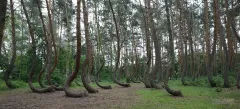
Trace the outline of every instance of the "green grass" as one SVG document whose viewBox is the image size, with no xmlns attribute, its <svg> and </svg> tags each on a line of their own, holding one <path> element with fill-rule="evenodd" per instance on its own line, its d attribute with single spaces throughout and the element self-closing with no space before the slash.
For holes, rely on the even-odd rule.
<svg viewBox="0 0 240 109">
<path fill-rule="evenodd" d="M 149 109 L 159 108 L 168 109 L 240 109 L 240 91 L 236 89 L 225 89 L 224 88 L 222 92 L 216 92 L 216 88 L 205 87 L 193 86 L 184 86 L 180 83 L 179 79 L 178 81 L 169 81 L 169 86 L 173 89 L 180 89 L 185 97 L 174 97 L 168 94 L 164 89 L 160 90 L 152 89 L 148 89 L 138 90 L 136 93 L 141 96 L 140 97 L 141 101 L 133 108 L 140 109 L 144 109 L 148 108 Z"/>
</svg>

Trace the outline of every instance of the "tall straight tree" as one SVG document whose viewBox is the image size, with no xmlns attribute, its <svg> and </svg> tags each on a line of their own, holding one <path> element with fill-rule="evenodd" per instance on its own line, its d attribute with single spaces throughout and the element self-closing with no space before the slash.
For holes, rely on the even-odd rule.
<svg viewBox="0 0 240 109">
<path fill-rule="evenodd" d="M 223 30 L 223 28 L 221 22 L 220 15 L 219 6 L 220 8 L 219 4 L 219 0 L 214 0 L 214 10 L 215 14 L 214 12 L 215 16 L 216 34 L 220 36 L 220 40 L 222 44 L 223 49 L 225 54 L 225 58 L 224 62 L 225 66 L 223 74 L 224 82 L 224 86 L 225 88 L 229 88 L 230 86 L 229 77 L 228 79 L 229 65 L 229 54 L 227 46 L 224 35 Z"/>
<path fill-rule="evenodd" d="M 212 53 L 210 53 L 210 36 L 209 21 L 209 16 L 208 7 L 209 9 L 208 4 L 208 0 L 204 0 L 204 24 L 205 34 L 206 50 L 206 67 L 208 78 L 209 84 L 210 82 L 211 87 L 216 87 L 216 83 L 213 81 L 212 74 L 213 70 L 212 65 L 212 61 L 213 61 L 216 50 L 217 37 L 216 33 L 216 29 L 214 31 L 214 37 L 213 44 Z M 215 27 L 216 28 L 216 24 Z"/>
<path fill-rule="evenodd" d="M 7 69 L 4 74 L 4 79 L 7 86 L 12 89 L 13 88 L 15 88 L 13 84 L 10 82 L 9 78 L 10 74 L 13 70 L 14 69 L 14 65 L 16 58 L 16 42 L 15 27 L 15 22 L 14 9 L 13 0 L 10 0 L 11 17 L 12 33 L 12 55 L 10 63 Z"/>
<path fill-rule="evenodd" d="M 81 9 L 80 11 L 81 7 L 80 9 L 81 5 L 81 0 L 77 0 L 77 11 L 76 28 L 77 44 L 77 50 L 75 64 L 75 69 L 73 73 L 72 71 L 72 73 L 68 78 L 64 86 L 64 90 L 66 95 L 69 97 L 83 97 L 87 96 L 87 92 L 86 91 L 74 92 L 70 90 L 70 85 L 72 82 L 77 76 L 79 72 L 80 68 L 81 51 L 81 38 L 80 21 L 81 15 L 80 17 Z"/>
<path fill-rule="evenodd" d="M 227 36 L 228 50 L 229 48 L 228 52 L 229 56 L 229 60 L 228 65 L 229 63 L 229 69 L 233 68 L 232 67 L 233 59 L 234 52 L 233 45 L 232 35 L 231 26 L 231 19 L 229 15 L 227 13 L 226 19 L 227 17 L 226 22 L 226 26 L 225 24 Z M 225 0 L 225 6 L 227 12 L 229 9 L 229 0 Z"/>
</svg>

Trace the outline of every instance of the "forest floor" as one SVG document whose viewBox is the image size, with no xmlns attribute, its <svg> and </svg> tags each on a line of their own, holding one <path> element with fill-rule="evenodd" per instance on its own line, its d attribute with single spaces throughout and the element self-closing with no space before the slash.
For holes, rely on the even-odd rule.
<svg viewBox="0 0 240 109">
<path fill-rule="evenodd" d="M 67 97 L 63 91 L 58 91 L 53 93 L 49 93 L 43 94 L 32 93 L 28 87 L 11 90 L 7 90 L 0 92 L 0 109 L 63 109 L 240 109 L 240 90 L 233 87 L 228 89 L 217 87 L 219 88 L 211 88 L 208 86 L 183 86 L 179 80 L 169 81 L 169 86 L 174 89 L 180 89 L 185 97 L 175 97 L 170 95 L 163 89 L 158 90 L 156 89 L 146 89 L 142 83 L 136 84 L 131 83 L 131 88 L 124 88 L 108 82 L 102 84 L 112 84 L 113 89 L 109 90 L 105 90 L 98 88 L 99 93 L 95 94 L 89 94 L 88 97 L 80 98 L 73 98 Z M 75 91 L 80 88 L 74 87 Z M 91 85 L 95 87 L 97 85 Z"/>
<path fill-rule="evenodd" d="M 131 84 L 131 88 L 125 88 L 118 86 L 113 86 L 113 89 L 108 90 L 104 90 L 99 88 L 98 87 L 99 93 L 95 94 L 90 94 L 86 97 L 80 98 L 74 98 L 66 97 L 64 91 L 57 91 L 52 93 L 48 93 L 42 94 L 32 93 L 32 91 L 24 89 L 19 89 L 0 93 L 0 109 L 101 109 L 118 108 L 116 109 L 123 108 L 121 109 L 131 108 L 140 100 L 138 96 L 135 92 L 144 88 L 144 86 L 140 84 Z"/>
</svg>

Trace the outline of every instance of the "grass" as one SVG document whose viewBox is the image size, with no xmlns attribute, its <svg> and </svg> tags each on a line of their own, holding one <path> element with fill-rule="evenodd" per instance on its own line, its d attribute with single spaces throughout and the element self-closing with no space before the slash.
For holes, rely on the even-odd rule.
<svg viewBox="0 0 240 109">
<path fill-rule="evenodd" d="M 240 109 L 240 95 L 239 90 L 235 88 L 231 88 L 227 89 L 221 88 L 222 90 L 220 93 L 215 90 L 220 88 L 212 88 L 205 86 L 183 86 L 179 80 L 176 81 L 172 80 L 173 81 L 169 81 L 169 86 L 173 89 L 180 89 L 185 97 L 174 97 L 168 94 L 165 90 L 147 89 L 146 88 L 136 91 L 136 92 L 139 96 L 139 102 L 132 107 L 132 108 L 139 109 L 191 109 Z M 5 94 L 3 93 L 10 92 L 8 93 L 14 92 L 30 90 L 27 83 L 26 83 L 22 81 L 11 81 L 19 88 L 12 90 L 8 89 L 5 84 L 4 81 L 0 80 L 0 94 Z M 104 85 L 111 85 L 114 87 L 116 84 L 106 81 L 102 81 L 101 84 Z M 73 88 L 84 89 L 83 85 L 79 86 L 78 86 L 73 82 L 71 86 Z M 34 83 L 35 87 L 39 87 L 38 83 Z M 90 84 L 90 85 L 96 88 L 96 84 Z"/>
<path fill-rule="evenodd" d="M 148 108 L 155 109 L 153 108 L 174 109 L 240 109 L 240 95 L 239 90 L 231 88 L 229 89 L 221 89 L 224 90 L 220 92 L 216 92 L 216 88 L 205 87 L 193 86 L 184 86 L 179 82 L 181 81 L 169 81 L 169 86 L 173 89 L 180 89 L 185 97 L 174 97 L 168 94 L 165 90 L 147 89 L 138 90 L 136 93 L 140 96 L 141 101 L 142 102 L 138 104 L 133 108 L 140 109 L 144 109 Z"/>
</svg>

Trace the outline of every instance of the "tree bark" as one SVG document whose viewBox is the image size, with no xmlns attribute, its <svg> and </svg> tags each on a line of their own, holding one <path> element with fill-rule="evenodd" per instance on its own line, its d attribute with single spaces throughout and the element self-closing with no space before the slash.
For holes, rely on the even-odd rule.
<svg viewBox="0 0 240 109">
<path fill-rule="evenodd" d="M 24 13 L 26 17 L 29 30 L 30 36 L 32 43 L 32 54 L 31 58 L 32 58 L 31 68 L 29 76 L 28 83 L 30 87 L 30 88 L 33 92 L 40 93 L 53 92 L 54 90 L 55 89 L 51 86 L 45 88 L 41 88 L 39 89 L 35 87 L 32 83 L 33 82 L 33 78 L 35 71 L 37 62 L 36 64 L 36 44 L 34 35 L 30 20 L 28 15 L 27 12 L 25 5 L 23 1 L 24 0 L 21 0 L 21 4 L 23 7 Z"/>
<path fill-rule="evenodd" d="M 83 10 L 84 23 L 85 31 L 85 36 L 87 48 L 87 51 L 86 58 L 82 66 L 83 66 L 82 69 L 82 82 L 84 86 L 89 93 L 96 93 L 99 91 L 90 86 L 88 82 L 87 81 L 88 76 L 90 75 L 87 71 L 91 72 L 93 67 L 93 49 L 92 44 L 90 40 L 90 36 L 88 28 L 89 28 L 88 18 L 88 14 L 86 6 L 85 0 L 82 0 Z"/>
<path fill-rule="evenodd" d="M 160 50 L 159 41 L 157 36 L 156 31 L 154 24 L 154 22 L 152 14 L 153 14 L 151 10 L 149 12 L 149 21 L 152 34 L 152 38 L 154 43 L 155 53 L 155 57 L 156 57 L 155 61 L 155 65 L 152 70 L 151 78 L 150 82 L 153 87 L 158 89 L 161 88 L 157 85 L 156 85 L 155 81 L 156 79 L 156 75 L 159 71 L 160 74 L 162 74 L 161 69 L 160 69 L 162 65 L 161 66 Z M 148 3 L 148 8 L 151 9 L 150 2 L 149 0 Z M 160 81 L 162 81 L 161 79 Z"/>
<path fill-rule="evenodd" d="M 49 0 L 45 0 L 47 5 L 48 15 L 49 24 L 50 34 L 52 40 L 51 44 L 52 43 L 54 50 L 54 63 L 50 70 L 48 71 L 47 76 L 48 83 L 49 85 L 53 85 L 56 90 L 58 90 L 62 91 L 64 89 L 62 88 L 57 87 L 54 85 L 53 84 L 51 80 L 51 75 L 55 69 L 57 65 L 58 61 L 58 57 L 56 45 L 55 39 L 54 35 L 55 37 L 54 33 L 52 19 L 52 14 L 54 14 L 49 12 L 51 12 L 50 5 L 49 7 L 50 2 L 47 1 Z"/>
<path fill-rule="evenodd" d="M 119 71 L 119 67 L 120 53 L 121 49 L 120 44 L 120 40 L 119 31 L 117 23 L 115 16 L 115 14 L 110 0 L 109 0 L 109 4 L 112 12 L 113 18 L 115 25 L 117 40 L 117 55 L 115 63 L 115 68 L 113 76 L 113 81 L 119 85 L 125 87 L 130 87 L 130 84 L 126 83 L 121 83 L 121 82 L 117 80 L 117 72 Z"/>
<path fill-rule="evenodd" d="M 111 85 L 104 86 L 100 84 L 98 80 L 99 80 L 98 76 L 103 67 L 104 67 L 105 63 L 106 62 L 103 62 L 100 67 L 95 76 L 95 81 L 97 85 L 98 86 L 103 89 L 112 89 Z M 103 61 L 104 61 L 104 60 L 103 59 Z"/>
<path fill-rule="evenodd" d="M 77 97 L 75 98 L 84 97 L 88 95 L 89 94 L 85 91 L 75 92 L 71 91 L 69 87 L 70 87 L 70 85 L 72 82 L 77 76 L 79 72 L 81 53 L 81 35 L 80 26 L 81 28 L 80 23 L 80 12 L 81 14 L 80 9 L 81 5 L 79 4 L 81 4 L 81 0 L 77 0 L 77 17 L 76 28 L 77 44 L 77 50 L 75 64 L 76 62 L 75 67 L 75 71 L 73 72 L 72 73 L 68 78 L 64 86 L 64 90 L 66 95 L 69 97 Z"/>
<path fill-rule="evenodd" d="M 218 0 L 214 0 L 214 7 L 215 21 L 216 19 L 215 23 L 217 31 L 216 33 L 220 36 L 220 40 L 222 44 L 224 51 L 225 55 L 225 59 L 224 62 L 225 66 L 223 75 L 224 79 L 224 86 L 225 88 L 229 88 L 230 86 L 229 77 L 228 79 L 229 65 L 229 54 L 225 39 L 223 31 L 224 30 L 222 26 L 221 25 L 221 21 L 219 13 L 220 13 L 219 10 L 219 2 Z"/>
<path fill-rule="evenodd" d="M 6 19 L 5 21 L 6 17 L 7 3 L 8 0 L 1 0 L 0 5 L 1 3 L 0 8 L 0 13 L 1 11 L 0 16 L 0 56 L 1 54 L 1 50 L 3 42 L 4 33 L 5 23 Z"/>
<path fill-rule="evenodd" d="M 215 28 L 214 31 L 214 39 L 213 43 L 212 54 L 210 52 L 210 31 L 209 26 L 208 7 L 208 1 L 206 0 L 204 0 L 204 16 L 205 14 L 204 18 L 205 24 L 204 22 L 205 32 L 206 50 L 206 67 L 208 78 L 209 84 L 210 82 L 211 87 L 216 87 L 216 83 L 213 81 L 212 74 L 213 69 L 212 67 L 212 63 L 216 49 L 217 36 L 216 33 L 216 24 L 214 28 Z M 215 14 L 215 11 L 214 12 Z"/>
<path fill-rule="evenodd" d="M 149 25 L 148 18 L 149 20 L 148 14 L 149 16 L 149 9 L 147 7 L 147 1 L 145 0 L 145 15 L 144 12 L 143 8 L 141 8 L 143 11 L 143 16 L 145 28 L 146 42 L 147 59 L 146 66 L 143 76 L 143 83 L 144 83 L 146 88 L 152 88 L 151 83 L 150 85 L 149 75 L 151 64 L 151 59 L 152 61 L 151 56 L 152 56 L 151 53 L 150 38 Z M 141 3 L 141 1 L 139 0 L 140 5 L 142 6 Z"/>
<path fill-rule="evenodd" d="M 240 36 L 238 34 L 235 26 L 233 22 L 231 25 L 232 30 L 234 35 L 240 44 Z M 236 81 L 236 85 L 239 90 L 240 88 L 240 70 L 237 75 Z M 234 22 L 234 18 L 230 19 Z"/>
<path fill-rule="evenodd" d="M 11 83 L 9 79 L 10 79 L 9 77 L 12 72 L 13 71 L 16 58 L 16 42 L 15 27 L 15 22 L 14 7 L 13 0 L 10 0 L 11 17 L 12 33 L 12 55 L 10 63 L 5 73 L 4 74 L 4 78 L 5 82 L 8 87 L 8 88 L 12 89 L 16 87 Z"/>
<path fill-rule="evenodd" d="M 229 60 L 228 65 L 229 63 L 229 69 L 233 68 L 232 67 L 234 54 L 233 42 L 232 38 L 231 25 L 231 19 L 229 15 L 227 13 L 226 26 L 225 24 L 227 34 L 227 38 L 228 46 L 229 52 L 228 50 L 229 54 L 228 52 L 229 56 Z M 225 4 L 226 10 L 227 12 L 229 10 L 229 6 L 228 1 L 230 0 L 225 0 Z"/>
<path fill-rule="evenodd" d="M 166 14 L 167 20 L 168 29 L 169 37 L 169 45 L 170 43 L 169 50 L 170 66 L 168 73 L 166 74 L 166 78 L 165 78 L 166 80 L 164 82 L 164 86 L 167 92 L 172 95 L 175 96 L 183 96 L 183 95 L 180 90 L 176 91 L 169 88 L 168 84 L 167 80 L 168 82 L 168 74 L 174 71 L 175 67 L 174 69 L 175 63 L 175 59 L 174 48 L 173 39 L 171 25 L 169 10 L 168 2 L 169 1 L 165 0 L 165 5 L 167 16 Z"/>
<path fill-rule="evenodd" d="M 39 0 L 36 0 L 37 5 L 39 13 L 39 16 L 41 20 L 43 30 L 44 40 L 46 44 L 46 48 L 48 49 L 48 45 L 49 45 L 48 40 L 46 27 L 44 21 L 44 20 L 41 9 L 39 2 Z M 45 71 L 46 67 L 47 69 L 48 64 L 48 60 L 46 57 L 45 62 L 45 64 L 44 65 L 39 73 L 38 80 L 39 84 L 42 88 L 46 87 L 41 81 L 42 76 Z M 48 55 L 50 54 L 48 53 L 47 53 Z M 48 50 L 46 51 L 49 52 Z"/>
</svg>

